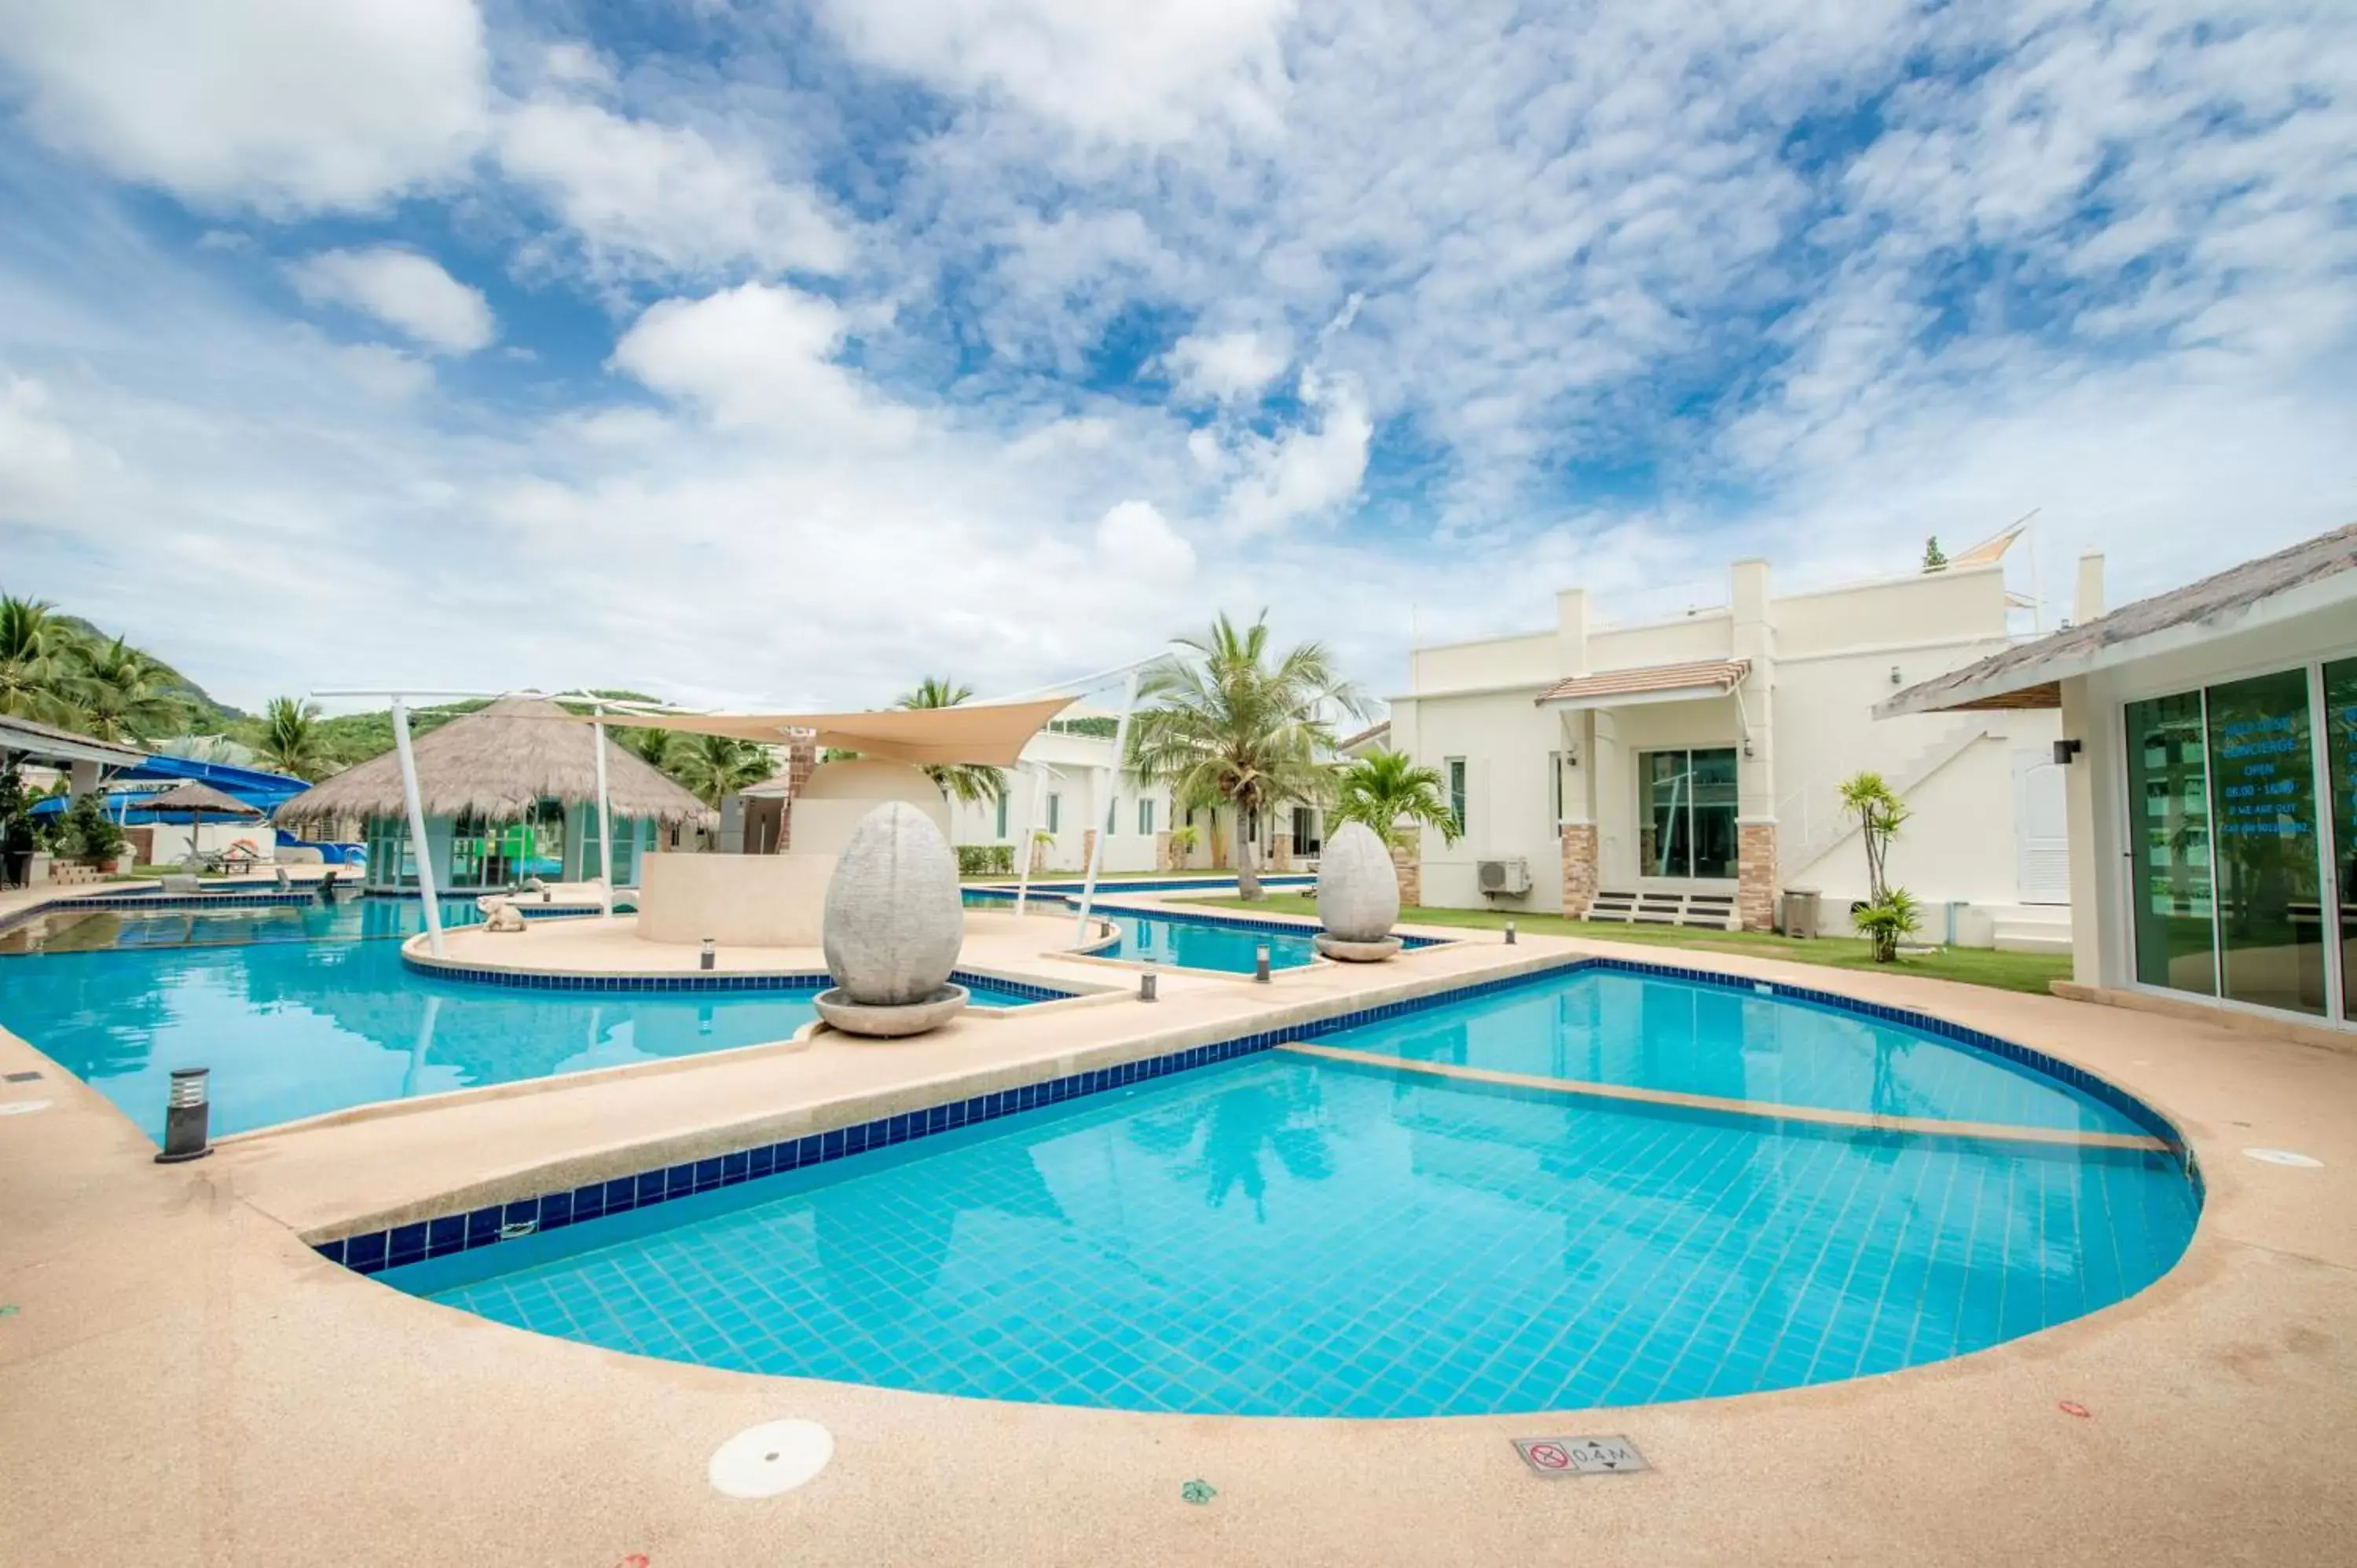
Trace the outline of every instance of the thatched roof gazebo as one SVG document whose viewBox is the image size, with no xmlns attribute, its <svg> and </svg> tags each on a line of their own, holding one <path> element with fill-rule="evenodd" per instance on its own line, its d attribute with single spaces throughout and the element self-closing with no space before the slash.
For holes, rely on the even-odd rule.
<svg viewBox="0 0 2357 1568">
<path fill-rule="evenodd" d="M 468 890 L 510 885 L 533 875 L 554 881 L 586 880 L 601 874 L 596 840 L 600 782 L 594 738 L 557 703 L 541 698 L 505 698 L 414 738 L 413 755 L 437 887 Z M 316 785 L 278 808 L 274 817 L 281 825 L 315 827 L 358 821 L 370 845 L 368 884 L 378 888 L 415 885 L 414 871 L 401 863 L 408 849 L 403 777 L 396 752 L 389 752 Z M 615 884 L 628 882 L 640 854 L 654 849 L 655 830 L 712 825 L 716 815 L 694 796 L 638 757 L 608 739 L 603 742 L 605 783 L 616 830 Z"/>
</svg>

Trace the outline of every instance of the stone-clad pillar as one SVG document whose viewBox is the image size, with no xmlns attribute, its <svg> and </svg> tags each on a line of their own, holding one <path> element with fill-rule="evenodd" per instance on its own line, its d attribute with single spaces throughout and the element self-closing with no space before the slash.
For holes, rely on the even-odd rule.
<svg viewBox="0 0 2357 1568">
<path fill-rule="evenodd" d="M 1775 643 L 1767 563 L 1757 559 L 1736 562 L 1730 571 L 1731 630 L 1729 658 L 1748 660 L 1750 667 L 1737 691 L 1740 738 L 1738 759 L 1738 909 L 1744 930 L 1772 930 L 1777 894 L 1777 801 L 1774 768 Z"/>
<path fill-rule="evenodd" d="M 1777 892 L 1777 825 L 1773 822 L 1743 822 L 1738 824 L 1738 910 L 1741 928 L 1748 931 L 1771 931 L 1775 921 Z"/>
<path fill-rule="evenodd" d="M 1398 878 L 1402 907 L 1420 906 L 1421 902 L 1420 832 L 1412 831 L 1406 843 L 1394 846 L 1390 852 Z"/>
<path fill-rule="evenodd" d="M 1560 851 L 1562 914 L 1574 919 L 1585 914 L 1598 889 L 1598 852 L 1597 828 L 1593 822 L 1564 822 L 1560 828 Z"/>
</svg>

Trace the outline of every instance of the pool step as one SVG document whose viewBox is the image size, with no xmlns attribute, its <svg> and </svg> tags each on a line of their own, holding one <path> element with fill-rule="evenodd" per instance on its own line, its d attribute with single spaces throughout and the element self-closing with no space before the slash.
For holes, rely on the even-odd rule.
<svg viewBox="0 0 2357 1568">
<path fill-rule="evenodd" d="M 1637 892 L 1599 890 L 1580 918 L 1592 921 L 1676 926 L 1732 930 L 1740 926 L 1734 895 L 1654 890 Z"/>
</svg>

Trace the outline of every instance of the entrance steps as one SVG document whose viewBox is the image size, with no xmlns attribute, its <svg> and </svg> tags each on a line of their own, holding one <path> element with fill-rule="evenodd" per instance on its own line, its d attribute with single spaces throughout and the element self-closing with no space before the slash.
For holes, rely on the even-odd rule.
<svg viewBox="0 0 2357 1568">
<path fill-rule="evenodd" d="M 2072 952 L 2071 910 L 2067 905 L 1993 906 L 1988 910 L 1993 921 L 1993 947 L 1998 950 L 2065 956 Z"/>
<path fill-rule="evenodd" d="M 1734 894 L 1695 893 L 1663 890 L 1635 892 L 1599 890 L 1580 918 L 1591 921 L 1680 926 L 1727 930 L 1738 929 L 1739 922 Z"/>
</svg>

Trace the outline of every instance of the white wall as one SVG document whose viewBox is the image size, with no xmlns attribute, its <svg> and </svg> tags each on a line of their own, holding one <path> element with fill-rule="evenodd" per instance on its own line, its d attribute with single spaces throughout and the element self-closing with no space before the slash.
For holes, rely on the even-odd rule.
<svg viewBox="0 0 2357 1568">
<path fill-rule="evenodd" d="M 2009 647 L 2003 572 L 1994 567 L 1910 576 L 1767 600 L 1768 693 L 1755 676 L 1744 697 L 1631 703 L 1570 717 L 1581 761 L 1566 772 L 1566 819 L 1596 822 L 1602 887 L 1689 886 L 1731 892 L 1733 882 L 1656 881 L 1641 868 L 1641 753 L 1684 746 L 1741 746 L 1747 715 L 1763 755 L 1773 757 L 1780 884 L 1818 886 L 1835 909 L 1866 892 L 1862 851 L 1837 808 L 1839 780 L 1870 768 L 1903 788 L 1915 811 L 1891 856 L 1893 876 L 1931 908 L 1955 899 L 1987 907 L 2018 903 L 2014 813 L 2014 752 L 2051 746 L 2061 729 L 2052 714 L 1933 715 L 1878 722 L 1870 709 L 1899 690 Z M 1565 675 L 1730 657 L 1737 627 L 1731 611 L 1717 608 L 1640 626 L 1610 626 L 1610 604 L 1563 595 L 1557 637 L 1513 638 L 1417 650 L 1413 662 L 1417 690 L 1394 703 L 1394 743 L 1436 769 L 1454 756 L 1468 759 L 1468 836 L 1454 847 L 1428 830 L 1422 844 L 1426 902 L 1443 907 L 1483 906 L 1473 877 L 1476 860 L 1520 854 L 1530 861 L 1534 891 L 1509 908 L 1560 908 L 1559 843 L 1546 754 L 1565 748 L 1565 718 L 1534 700 Z"/>
<path fill-rule="evenodd" d="M 1171 827 L 1167 790 L 1115 775 L 1113 740 L 1043 731 L 1025 746 L 1022 767 L 1006 770 L 1008 795 L 1004 835 L 998 832 L 998 810 L 993 801 L 949 803 L 951 843 L 960 845 L 1008 844 L 1019 869 L 1026 822 L 1031 811 L 1036 764 L 1052 768 L 1057 773 L 1039 786 L 1039 827 L 1047 828 L 1047 793 L 1061 796 L 1055 836 L 1045 855 L 1045 868 L 1050 873 L 1078 873 L 1085 868 L 1086 833 L 1091 827 L 1103 828 L 1108 804 L 1117 804 L 1114 832 L 1106 839 L 1102 866 L 1106 873 L 1135 874 L 1155 870 L 1155 834 L 1137 832 L 1137 802 L 1142 795 L 1153 802 L 1156 832 Z"/>
</svg>

